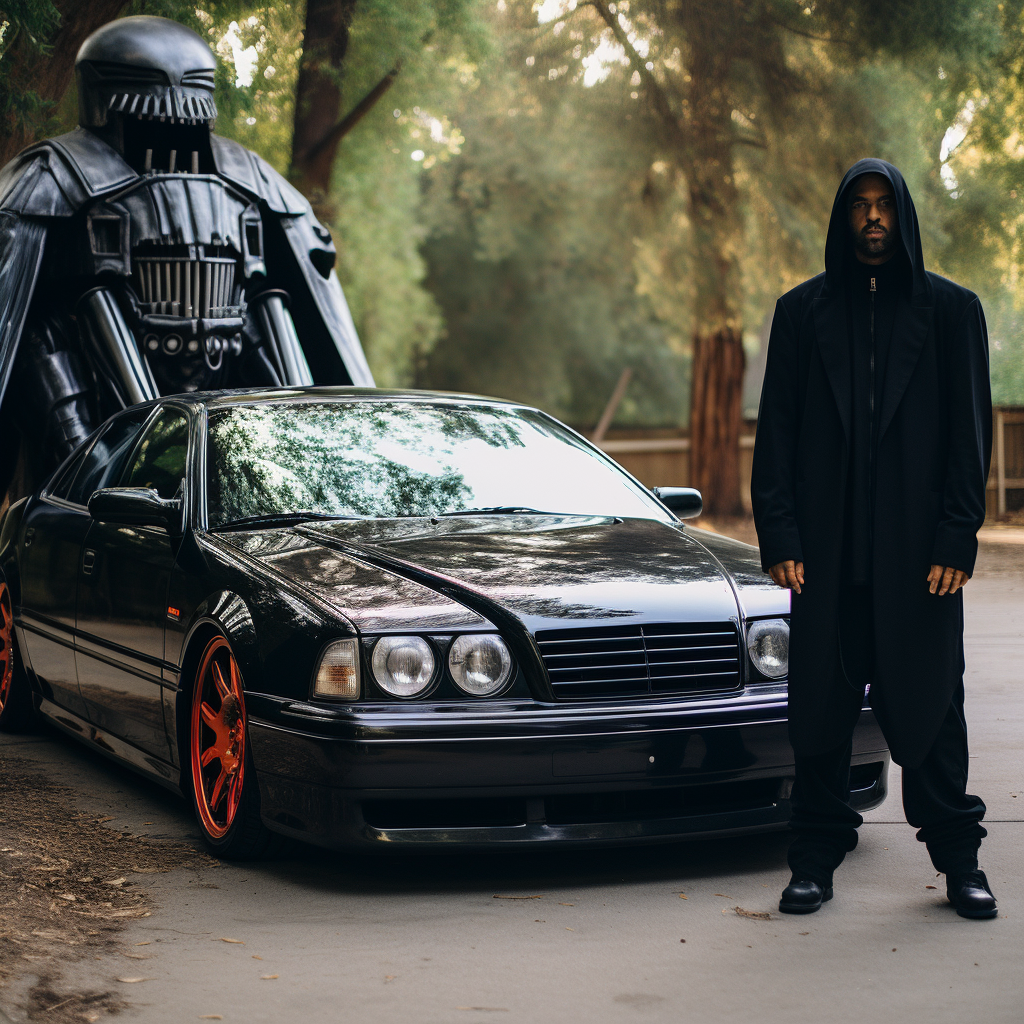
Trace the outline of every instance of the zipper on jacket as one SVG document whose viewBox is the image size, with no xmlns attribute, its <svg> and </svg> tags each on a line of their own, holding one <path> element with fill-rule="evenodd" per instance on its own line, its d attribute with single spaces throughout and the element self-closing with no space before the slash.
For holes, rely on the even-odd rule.
<svg viewBox="0 0 1024 1024">
<path fill-rule="evenodd" d="M 875 383 L 876 337 L 875 322 L 876 278 L 871 276 L 869 285 L 870 321 L 869 397 L 869 440 L 868 469 L 869 473 L 868 486 L 869 505 L 868 512 L 868 541 L 873 543 L 873 518 L 875 487 L 874 465 L 875 459 Z"/>
</svg>

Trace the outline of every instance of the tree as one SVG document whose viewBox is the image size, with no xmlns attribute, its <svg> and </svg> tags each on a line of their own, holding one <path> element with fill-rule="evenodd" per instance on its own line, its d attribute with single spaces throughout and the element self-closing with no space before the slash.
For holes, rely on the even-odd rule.
<svg viewBox="0 0 1024 1024">
<path fill-rule="evenodd" d="M 0 12 L 0 166 L 4 165 L 23 148 L 35 140 L 54 107 L 66 95 L 73 76 L 75 58 L 82 43 L 93 31 L 114 18 L 128 6 L 128 0 L 18 0 L 8 1 Z"/>
<path fill-rule="evenodd" d="M 409 0 L 307 0 L 304 35 L 295 94 L 291 177 L 325 219 L 332 220 L 335 211 L 331 198 L 334 167 L 340 143 L 390 90 L 406 64 L 415 64 L 413 75 L 422 79 L 423 64 L 432 64 L 478 40 L 475 0 L 430 0 L 416 3 Z M 349 50 L 354 29 L 356 33 L 355 75 L 351 74 Z M 360 45 L 370 27 L 377 30 L 372 40 L 372 54 Z M 369 86 L 360 80 L 368 65 L 379 69 Z M 343 100 L 350 92 L 361 97 L 342 115 Z M 346 89 L 348 82 L 357 83 L 357 89 Z"/>
<path fill-rule="evenodd" d="M 645 254 L 663 248 L 661 222 L 672 223 L 673 199 L 656 197 L 663 187 L 651 169 L 658 148 L 640 123 L 630 120 L 615 82 L 588 88 L 570 81 L 581 68 L 570 52 L 580 42 L 548 27 L 540 32 L 530 3 L 510 3 L 492 16 L 493 54 L 454 98 L 448 113 L 464 138 L 458 153 L 425 167 L 420 215 L 428 232 L 421 249 L 429 270 L 424 283 L 437 301 L 445 329 L 434 350 L 418 361 L 416 386 L 494 394 L 534 404 L 581 426 L 593 426 L 624 366 L 634 369 L 634 382 L 624 402 L 624 416 L 662 423 L 675 412 L 675 397 L 684 387 L 687 366 L 677 325 L 660 317 L 651 298 L 641 292 L 635 263 L 641 238 Z"/>
<path fill-rule="evenodd" d="M 291 168 L 293 180 L 322 213 L 326 212 L 335 154 L 352 118 L 341 119 L 342 83 L 345 57 L 348 49 L 350 27 L 358 0 L 307 0 L 303 45 L 296 88 Z M 375 102 L 394 79 L 393 73 L 371 101 Z"/>
<path fill-rule="evenodd" d="M 1000 46 L 992 62 L 962 77 L 950 94 L 945 123 L 950 125 L 941 141 L 941 168 L 934 189 L 943 201 L 939 207 L 945 229 L 936 253 L 943 271 L 978 292 L 984 302 L 989 328 L 993 399 L 996 404 L 1024 406 L 1024 154 L 1020 134 L 1024 103 L 1024 1 L 1011 0 L 1000 4 Z"/>
<path fill-rule="evenodd" d="M 680 3 L 675 0 L 586 0 L 600 16 L 633 69 L 633 84 L 645 93 L 648 115 L 658 126 L 665 151 L 684 178 L 688 192 L 694 261 L 694 316 L 691 415 L 691 481 L 705 493 L 708 511 L 730 514 L 740 512 L 738 457 L 743 373 L 741 259 L 744 243 L 743 195 L 738 185 L 739 148 L 767 149 L 771 126 L 784 131 L 796 127 L 791 115 L 802 94 L 829 89 L 832 84 L 821 72 L 821 65 L 852 66 L 884 52 L 906 59 L 958 60 L 988 50 L 992 36 L 978 16 L 993 11 L 988 0 L 904 0 L 882 6 L 866 0 L 825 0 L 800 6 L 788 0 L 721 0 L 714 4 Z"/>
</svg>

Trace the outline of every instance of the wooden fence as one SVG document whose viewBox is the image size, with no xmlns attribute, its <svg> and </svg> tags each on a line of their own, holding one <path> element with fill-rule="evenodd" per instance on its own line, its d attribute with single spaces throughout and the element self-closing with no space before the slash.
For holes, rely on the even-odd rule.
<svg viewBox="0 0 1024 1024">
<path fill-rule="evenodd" d="M 610 431 L 598 445 L 646 486 L 686 486 L 689 482 L 689 463 L 690 439 L 686 430 L 652 429 L 643 431 Z M 750 510 L 750 481 L 755 421 L 745 421 L 740 441 L 740 460 L 741 496 L 745 509 Z"/>
<path fill-rule="evenodd" d="M 987 507 L 988 515 L 1004 515 L 1008 512 L 1024 507 L 1024 407 L 998 407 L 994 409 L 992 466 L 988 482 Z"/>
<path fill-rule="evenodd" d="M 646 486 L 686 486 L 689 480 L 689 458 L 690 440 L 686 431 L 667 429 L 629 430 L 609 431 L 598 445 Z M 987 511 L 989 517 L 1024 508 L 1024 407 L 997 407 L 993 414 L 993 455 L 987 495 Z M 747 420 L 744 424 L 740 442 L 741 495 L 746 509 L 750 509 L 750 477 L 756 420 Z"/>
</svg>

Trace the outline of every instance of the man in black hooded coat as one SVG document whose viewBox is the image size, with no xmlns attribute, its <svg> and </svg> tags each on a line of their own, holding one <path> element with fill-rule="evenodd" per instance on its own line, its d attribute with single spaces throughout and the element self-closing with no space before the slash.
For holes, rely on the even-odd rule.
<svg viewBox="0 0 1024 1024">
<path fill-rule="evenodd" d="M 788 912 L 812 912 L 832 896 L 833 871 L 856 844 L 861 817 L 849 807 L 850 737 L 869 685 L 870 703 L 903 775 L 904 810 L 937 869 L 946 875 L 948 897 L 962 917 L 995 917 L 996 903 L 977 859 L 986 805 L 966 792 L 968 753 L 964 715 L 963 586 L 974 570 L 991 450 L 991 405 L 985 319 L 977 295 L 924 269 L 916 210 L 900 171 L 884 161 L 868 158 L 849 169 L 836 196 L 827 237 L 824 272 L 779 299 L 773 321 L 754 452 L 752 499 L 764 570 L 793 591 L 790 656 L 790 735 L 796 757 L 789 884 L 779 907 Z"/>
</svg>

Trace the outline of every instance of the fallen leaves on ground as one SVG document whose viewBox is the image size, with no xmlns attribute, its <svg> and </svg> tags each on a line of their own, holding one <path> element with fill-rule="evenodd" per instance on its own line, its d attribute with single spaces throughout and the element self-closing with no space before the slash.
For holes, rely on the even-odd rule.
<svg viewBox="0 0 1024 1024">
<path fill-rule="evenodd" d="M 526 900 L 539 899 L 543 898 L 543 894 L 533 895 L 504 895 L 496 894 L 491 897 L 496 899 L 519 900 Z"/>
<path fill-rule="evenodd" d="M 260 980 L 274 980 L 279 978 L 279 974 L 271 974 L 267 975 L 262 975 Z"/>
<path fill-rule="evenodd" d="M 28 992 L 22 1012 L 51 1024 L 77 1024 L 118 1012 L 126 1007 L 118 991 L 65 991 L 60 986 L 61 969 L 68 962 L 102 953 L 118 954 L 119 932 L 129 920 L 150 915 L 150 894 L 129 881 L 131 871 L 161 872 L 184 866 L 212 865 L 214 860 L 182 844 L 153 841 L 103 826 L 115 817 L 73 812 L 76 796 L 41 773 L 36 763 L 5 752 L 0 753 L 0 771 L 4 792 L 4 813 L 0 831 L 0 906 L 4 907 L 0 935 L 0 989 L 29 969 L 39 979 Z"/>
<path fill-rule="evenodd" d="M 722 898 L 732 899 L 732 897 L 725 894 L 719 893 L 715 893 L 714 895 L 718 897 L 724 897 Z"/>
<path fill-rule="evenodd" d="M 679 898 L 683 899 L 684 900 L 688 900 L 688 896 L 687 895 L 683 893 L 679 893 Z"/>
<path fill-rule="evenodd" d="M 100 1015 L 93 1007 L 99 1006 L 105 1013 L 115 1013 L 124 1008 L 126 1004 L 112 1001 L 112 994 L 104 992 L 94 993 L 58 994 L 53 991 L 48 979 L 40 979 L 31 990 L 33 1004 L 36 1008 L 31 1019 L 37 1019 L 80 1022 L 84 1020 L 88 1024 L 92 1024 L 99 1019 Z"/>
<path fill-rule="evenodd" d="M 119 982 L 126 984 L 133 984 L 142 982 L 150 979 L 144 977 L 122 977 L 115 979 Z"/>
<path fill-rule="evenodd" d="M 739 916 L 759 920 L 771 920 L 771 916 L 769 912 L 763 911 L 751 911 L 737 906 L 732 909 Z"/>
<path fill-rule="evenodd" d="M 224 937 L 220 937 L 219 941 L 226 943 L 233 944 L 240 944 L 244 945 L 246 943 L 242 940 L 238 940 L 233 938 Z"/>
</svg>

